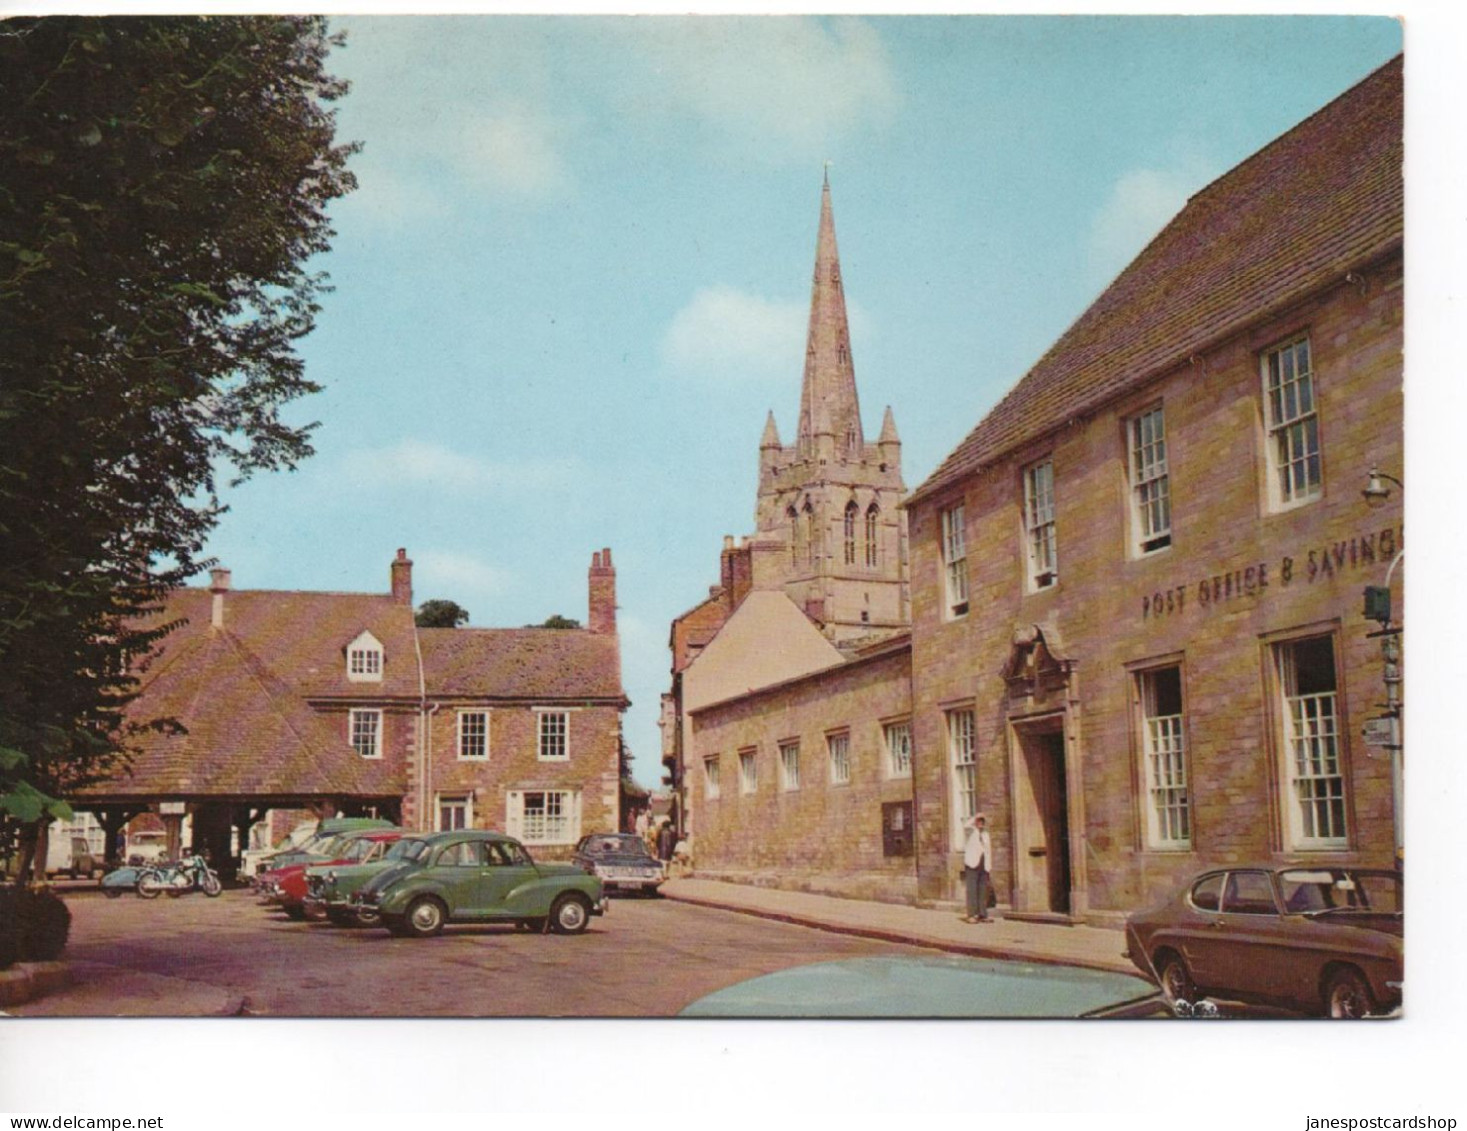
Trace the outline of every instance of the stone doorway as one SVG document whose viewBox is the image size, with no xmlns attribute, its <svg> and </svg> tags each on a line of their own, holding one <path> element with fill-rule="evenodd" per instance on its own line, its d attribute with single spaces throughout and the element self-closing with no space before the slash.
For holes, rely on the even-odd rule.
<svg viewBox="0 0 1467 1131">
<path fill-rule="evenodd" d="M 1016 911 L 1067 916 L 1071 915 L 1070 812 L 1063 717 L 1057 717 L 1013 728 L 1016 747 L 1015 802 Z"/>
</svg>

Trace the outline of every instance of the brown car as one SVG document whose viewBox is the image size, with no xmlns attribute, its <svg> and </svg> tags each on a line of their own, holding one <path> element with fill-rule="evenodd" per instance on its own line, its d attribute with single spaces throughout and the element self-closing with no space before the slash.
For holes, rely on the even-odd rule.
<svg viewBox="0 0 1467 1131">
<path fill-rule="evenodd" d="M 1333 1017 L 1360 1017 L 1400 1006 L 1403 980 L 1403 878 L 1399 872 L 1324 865 L 1292 865 L 1284 867 L 1233 867 L 1202 872 L 1161 908 L 1129 916 L 1126 927 L 1127 953 L 1135 965 L 1158 983 L 1169 1002 L 1196 1002 L 1200 996 L 1275 1006 Z"/>
</svg>

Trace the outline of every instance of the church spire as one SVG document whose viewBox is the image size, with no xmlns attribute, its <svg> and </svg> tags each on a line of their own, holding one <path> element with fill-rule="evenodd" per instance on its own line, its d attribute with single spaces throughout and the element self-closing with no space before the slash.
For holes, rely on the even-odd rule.
<svg viewBox="0 0 1467 1131">
<path fill-rule="evenodd" d="M 766 424 L 761 439 L 761 449 L 779 449 L 781 444 L 773 412 L 771 409 L 767 417 Z"/>
<path fill-rule="evenodd" d="M 854 376 L 847 315 L 840 270 L 827 170 L 823 184 L 797 442 L 802 455 L 811 455 L 819 445 L 819 436 L 830 436 L 830 452 L 857 457 L 863 449 L 864 442 Z"/>
</svg>

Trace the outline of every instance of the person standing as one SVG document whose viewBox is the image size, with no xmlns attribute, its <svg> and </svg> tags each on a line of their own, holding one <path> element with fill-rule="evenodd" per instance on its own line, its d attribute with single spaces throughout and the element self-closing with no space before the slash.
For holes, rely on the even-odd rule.
<svg viewBox="0 0 1467 1131">
<path fill-rule="evenodd" d="M 984 923 L 991 922 L 987 912 L 989 892 L 991 853 L 991 842 L 986 826 L 986 814 L 979 812 L 963 823 L 968 832 L 964 849 L 964 875 L 966 890 L 966 915 L 963 921 L 971 923 Z"/>
<path fill-rule="evenodd" d="M 665 863 L 671 861 L 677 840 L 676 831 L 672 822 L 669 818 L 663 825 L 658 834 L 658 857 Z"/>
</svg>

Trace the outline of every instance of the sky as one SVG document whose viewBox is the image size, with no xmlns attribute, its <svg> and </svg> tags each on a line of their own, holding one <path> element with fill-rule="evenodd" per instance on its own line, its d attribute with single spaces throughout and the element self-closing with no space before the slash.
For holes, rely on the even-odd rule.
<svg viewBox="0 0 1467 1131">
<path fill-rule="evenodd" d="M 628 741 L 641 784 L 661 785 L 658 697 L 669 688 L 668 626 L 717 582 L 721 537 L 753 532 L 759 436 L 771 408 L 787 443 L 796 423 L 822 175 L 829 172 L 865 429 L 874 435 L 889 404 L 902 437 L 906 486 L 915 488 L 1191 195 L 1402 50 L 1402 25 L 1382 17 L 340 17 L 332 25 L 348 37 L 330 64 L 353 88 L 339 106 L 338 139 L 360 141 L 357 192 L 333 206 L 334 248 L 318 261 L 335 286 L 300 354 L 323 392 L 291 407 L 293 422 L 319 421 L 315 455 L 293 473 L 261 476 L 224 496 L 231 508 L 207 547 L 243 588 L 385 591 L 394 550 L 405 546 L 414 562 L 415 600 L 454 599 L 478 626 L 525 626 L 557 613 L 585 620 L 590 555 L 610 546 L 616 563 Z"/>
</svg>

